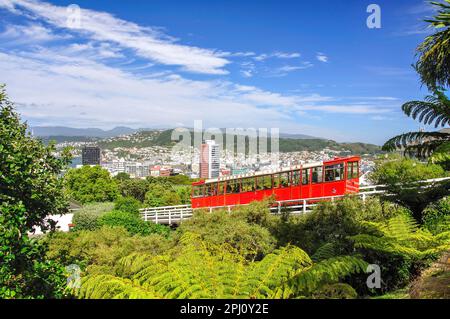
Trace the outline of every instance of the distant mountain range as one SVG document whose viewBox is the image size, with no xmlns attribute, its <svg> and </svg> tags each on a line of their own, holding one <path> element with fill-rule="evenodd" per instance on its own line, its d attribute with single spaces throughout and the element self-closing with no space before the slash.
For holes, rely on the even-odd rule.
<svg viewBox="0 0 450 319">
<path fill-rule="evenodd" d="M 111 130 L 104 130 L 96 128 L 88 128 L 84 129 L 65 127 L 32 127 L 31 129 L 34 135 L 46 142 L 52 140 L 58 143 L 63 142 L 88 142 L 95 141 L 102 149 L 110 149 L 118 147 L 127 148 L 140 147 L 163 146 L 170 147 L 177 143 L 171 139 L 173 129 L 134 129 L 126 127 L 117 127 Z M 307 151 L 319 151 L 326 148 L 344 152 L 349 152 L 353 154 L 373 154 L 381 152 L 380 146 L 364 143 L 339 143 L 335 141 L 302 134 L 291 134 L 281 133 L 279 141 L 279 150 L 282 152 Z M 121 135 L 131 135 L 130 138 L 126 138 L 118 137 Z M 268 149 L 271 147 L 269 142 Z M 193 133 L 191 128 L 191 137 Z"/>
<path fill-rule="evenodd" d="M 74 137 L 97 138 L 106 138 L 115 137 L 121 135 L 126 135 L 141 131 L 152 131 L 157 129 L 143 128 L 135 129 L 127 127 L 116 127 L 110 130 L 104 130 L 97 128 L 76 128 L 60 126 L 36 126 L 30 128 L 34 136 L 41 137 L 58 137 L 59 140 L 62 137 Z M 296 134 L 280 133 L 280 138 L 301 139 L 322 139 L 313 136 L 302 134 Z"/>
<path fill-rule="evenodd" d="M 116 127 L 110 130 L 104 130 L 97 128 L 75 128 L 60 126 L 37 126 L 29 128 L 31 132 L 32 130 L 34 136 L 41 137 L 47 137 L 54 136 L 63 137 L 61 136 L 70 137 L 87 137 L 106 138 L 130 134 L 143 129 L 134 129 L 127 127 Z"/>
</svg>

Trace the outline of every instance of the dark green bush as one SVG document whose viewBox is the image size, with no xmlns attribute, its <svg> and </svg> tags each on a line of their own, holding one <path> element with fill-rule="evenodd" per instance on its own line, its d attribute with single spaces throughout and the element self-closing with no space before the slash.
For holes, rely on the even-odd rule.
<svg viewBox="0 0 450 319">
<path fill-rule="evenodd" d="M 430 205 L 424 210 L 422 222 L 425 228 L 429 230 L 432 234 L 438 234 L 445 231 L 450 231 L 450 197 L 447 197 L 439 201 Z"/>
<path fill-rule="evenodd" d="M 115 204 L 106 202 L 107 203 L 93 203 L 84 205 L 83 208 L 76 212 L 74 214 L 72 221 L 73 224 L 75 224 L 74 230 L 96 230 L 99 226 L 98 221 L 99 217 L 108 212 L 112 210 Z"/>
<path fill-rule="evenodd" d="M 119 259 L 133 253 L 160 254 L 167 250 L 172 244 L 171 240 L 158 234 L 152 234 L 148 236 L 133 236 L 123 227 L 110 227 L 106 226 L 94 231 L 88 231 L 84 230 L 80 231 L 67 233 L 59 232 L 47 235 L 44 239 L 48 247 L 47 257 L 52 260 L 56 260 L 65 265 L 76 264 L 84 270 L 88 266 L 100 266 L 104 272 L 113 271 L 113 267 Z M 105 268 L 109 266 L 109 270 Z"/>
<path fill-rule="evenodd" d="M 139 208 L 141 207 L 141 203 L 136 199 L 132 197 L 119 197 L 115 202 L 114 209 L 116 210 L 125 212 L 133 214 L 137 216 L 139 216 Z"/>
<path fill-rule="evenodd" d="M 146 222 L 141 219 L 137 216 L 126 212 L 120 211 L 112 211 L 101 216 L 98 221 L 100 226 L 121 226 L 125 228 L 130 234 L 135 235 L 149 235 L 155 233 L 157 233 L 165 235 L 169 235 L 170 230 L 167 226 L 159 225 L 155 224 L 151 222 Z"/>
</svg>

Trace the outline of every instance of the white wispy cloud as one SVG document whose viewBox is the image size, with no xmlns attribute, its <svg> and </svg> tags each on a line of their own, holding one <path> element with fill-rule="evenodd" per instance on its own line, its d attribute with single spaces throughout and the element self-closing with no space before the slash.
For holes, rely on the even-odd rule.
<svg viewBox="0 0 450 319">
<path fill-rule="evenodd" d="M 65 29 L 66 8 L 30 0 L 0 0 L 0 7 L 25 16 L 33 27 L 29 31 L 18 26 L 5 29 L 3 36 L 13 37 L 28 32 L 27 39 L 40 39 L 28 47 L 22 46 L 16 49 L 0 47 L 0 67 L 1 81 L 7 83 L 7 88 L 22 115 L 36 125 L 64 125 L 78 127 L 92 126 L 106 128 L 121 125 L 136 127 L 172 127 L 180 123 L 191 123 L 198 118 L 204 120 L 206 125 L 217 127 L 229 127 L 231 122 L 234 127 L 281 127 L 286 131 L 323 136 L 339 136 L 340 133 L 330 128 L 299 124 L 299 115 L 316 119 L 321 115 L 337 113 L 382 116 L 391 110 L 381 105 L 390 97 L 380 97 L 371 101 L 349 101 L 319 94 L 281 93 L 253 86 L 245 86 L 222 78 L 197 80 L 190 79 L 171 68 L 153 68 L 154 64 L 177 65 L 186 70 L 209 74 L 223 74 L 229 57 L 249 57 L 239 65 L 242 76 L 251 78 L 256 72 L 256 54 L 249 51 L 231 53 L 182 45 L 157 29 L 145 27 L 119 19 L 107 13 L 86 10 L 82 11 L 82 28 L 78 30 Z M 278 69 L 280 75 L 311 67 L 313 63 L 294 60 Z M 270 57 L 282 59 L 294 59 L 300 57 L 300 53 L 273 52 Z M 65 40 L 64 45 L 47 41 L 73 34 L 74 31 L 80 36 Z"/>
<path fill-rule="evenodd" d="M 165 65 L 181 66 L 184 70 L 198 73 L 215 74 L 225 74 L 229 73 L 224 68 L 230 61 L 220 56 L 220 53 L 213 50 L 179 44 L 176 40 L 163 34 L 157 28 L 146 27 L 120 19 L 108 13 L 85 9 L 81 9 L 81 22 L 79 27 L 70 31 L 81 33 L 96 41 L 108 41 L 125 48 L 134 50 L 137 55 Z M 36 18 L 42 19 L 47 23 L 59 28 L 68 28 L 68 16 L 67 8 L 33 0 L 0 0 L 0 7 L 15 13 L 31 14 Z"/>
<path fill-rule="evenodd" d="M 258 55 L 254 57 L 254 60 L 259 61 L 263 61 L 267 59 L 272 58 L 287 59 L 298 58 L 301 56 L 300 53 L 295 52 L 291 53 L 283 52 L 275 51 L 277 52 L 269 53 L 265 53 Z"/>
<path fill-rule="evenodd" d="M 66 39 L 70 37 L 69 35 L 60 35 L 56 34 L 50 29 L 38 23 L 31 23 L 24 25 L 6 25 L 5 29 L 0 33 L 0 37 L 4 41 L 11 41 L 17 44 L 31 43 L 36 42 L 44 42 L 57 40 Z"/>
<path fill-rule="evenodd" d="M 270 76 L 279 76 L 277 77 L 285 76 L 292 72 L 307 69 L 313 67 L 313 64 L 307 61 L 303 62 L 299 65 L 286 65 L 276 68 L 275 68 L 270 72 Z"/>
<path fill-rule="evenodd" d="M 316 59 L 321 62 L 325 62 L 324 63 L 328 62 L 329 58 L 325 54 L 318 52 L 316 55 Z"/>
</svg>

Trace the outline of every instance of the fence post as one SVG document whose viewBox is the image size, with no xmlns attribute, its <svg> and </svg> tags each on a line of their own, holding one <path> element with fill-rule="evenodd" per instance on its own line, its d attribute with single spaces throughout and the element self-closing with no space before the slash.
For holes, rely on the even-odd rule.
<svg viewBox="0 0 450 319">
<path fill-rule="evenodd" d="M 159 212 L 155 211 L 155 223 L 158 224 L 158 213 Z"/>
<path fill-rule="evenodd" d="M 281 202 L 278 202 L 278 214 L 282 213 L 281 212 Z"/>
<path fill-rule="evenodd" d="M 302 208 L 303 210 L 303 214 L 307 213 L 306 212 L 306 201 L 304 198 L 303 202 L 303 206 Z"/>
<path fill-rule="evenodd" d="M 180 223 L 181 225 L 181 221 L 183 220 L 183 209 L 184 211 L 183 207 L 180 212 Z"/>
<path fill-rule="evenodd" d="M 362 197 L 363 202 L 365 202 L 366 198 L 366 194 L 364 193 L 363 192 Z"/>
<path fill-rule="evenodd" d="M 169 209 L 169 227 L 171 224 L 171 212 Z"/>
<path fill-rule="evenodd" d="M 146 209 L 144 212 L 144 220 L 147 222 L 148 221 L 148 217 Z"/>
<path fill-rule="evenodd" d="M 231 206 L 228 206 L 227 208 L 229 215 L 231 212 Z"/>
</svg>

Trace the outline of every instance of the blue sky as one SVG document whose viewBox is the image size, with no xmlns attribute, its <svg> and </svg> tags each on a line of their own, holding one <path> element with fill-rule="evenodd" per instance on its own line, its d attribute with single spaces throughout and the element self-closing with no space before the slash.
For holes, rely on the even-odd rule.
<svg viewBox="0 0 450 319">
<path fill-rule="evenodd" d="M 421 99 L 426 93 L 412 67 L 415 48 L 429 32 L 422 20 L 434 12 L 423 0 L 274 1 L 76 1 L 80 9 L 80 24 L 73 27 L 72 12 L 66 8 L 74 1 L 0 0 L 0 81 L 5 83 L 23 118 L 33 125 L 55 125 L 108 128 L 116 126 L 143 127 L 162 127 L 193 126 L 194 120 L 203 120 L 203 127 L 279 128 L 284 133 L 300 133 L 345 141 L 360 141 L 381 144 L 392 135 L 420 128 L 419 124 L 403 115 L 400 110 L 402 103 L 412 99 Z M 381 29 L 368 29 L 366 7 L 373 2 L 381 7 Z"/>
</svg>

